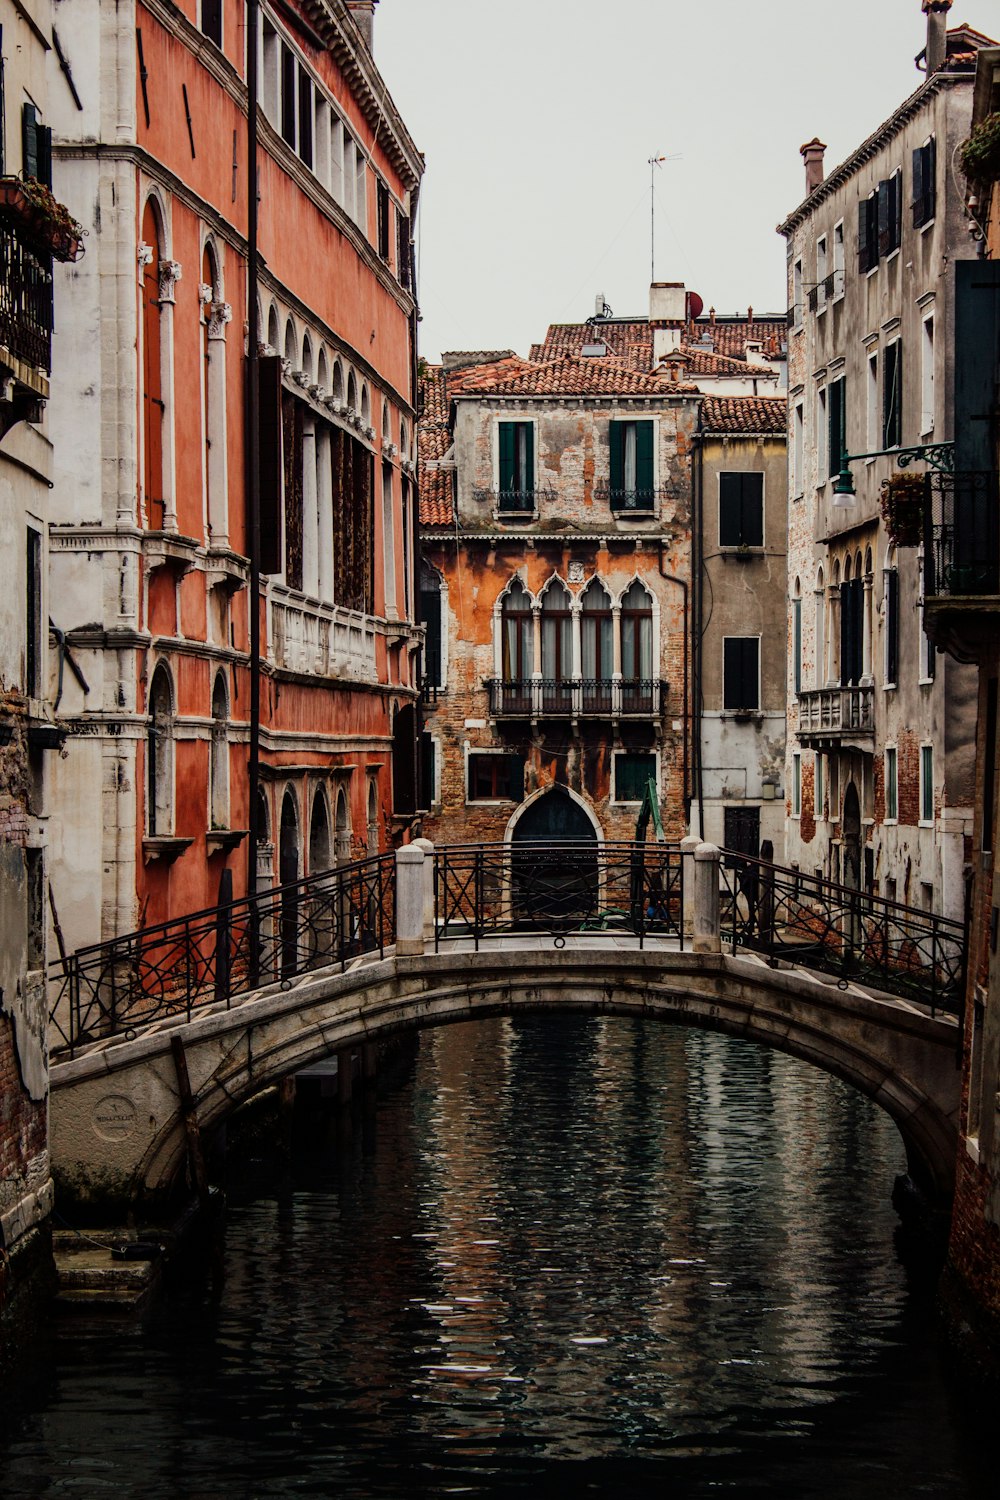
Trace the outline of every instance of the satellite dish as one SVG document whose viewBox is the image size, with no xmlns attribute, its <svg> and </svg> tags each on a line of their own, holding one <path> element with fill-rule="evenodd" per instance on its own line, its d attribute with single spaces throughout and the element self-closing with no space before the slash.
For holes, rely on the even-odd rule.
<svg viewBox="0 0 1000 1500">
<path fill-rule="evenodd" d="M 691 320 L 696 320 L 702 315 L 704 308 L 703 298 L 696 292 L 691 291 L 687 293 L 688 307 L 688 315 Z"/>
</svg>

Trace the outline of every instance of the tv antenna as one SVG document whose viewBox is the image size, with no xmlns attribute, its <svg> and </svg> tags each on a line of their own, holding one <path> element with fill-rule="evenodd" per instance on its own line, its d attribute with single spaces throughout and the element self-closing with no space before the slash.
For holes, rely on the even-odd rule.
<svg viewBox="0 0 1000 1500">
<path fill-rule="evenodd" d="M 650 279 L 651 283 L 655 282 L 655 176 L 657 167 L 669 161 L 675 161 L 681 159 L 680 154 L 668 155 L 656 153 L 647 160 L 651 170 L 651 274 Z"/>
</svg>

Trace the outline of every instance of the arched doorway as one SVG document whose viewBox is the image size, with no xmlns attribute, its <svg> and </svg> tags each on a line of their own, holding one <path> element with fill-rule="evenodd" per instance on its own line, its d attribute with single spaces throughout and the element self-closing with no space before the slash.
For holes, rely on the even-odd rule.
<svg viewBox="0 0 1000 1500">
<path fill-rule="evenodd" d="M 861 819 L 860 802 L 856 786 L 853 780 L 848 785 L 845 792 L 842 821 L 842 879 L 844 886 L 854 892 L 860 892 L 861 882 Z M 845 926 L 845 941 L 851 949 L 857 948 L 862 940 L 861 922 L 857 899 L 851 899 L 847 904 L 847 918 Z"/>
<path fill-rule="evenodd" d="M 586 919 L 597 911 L 599 892 L 596 830 L 584 807 L 562 788 L 554 788 L 527 806 L 511 832 L 512 916 L 522 923 L 559 916 L 569 922 Z"/>
<path fill-rule="evenodd" d="M 285 793 L 282 803 L 279 836 L 279 883 L 284 888 L 281 899 L 281 971 L 283 976 L 295 974 L 297 966 L 298 892 L 295 883 L 298 879 L 299 865 L 299 840 L 298 817 L 294 795 L 289 788 Z"/>
<path fill-rule="evenodd" d="M 325 791 L 320 787 L 315 794 L 310 825 L 309 858 L 309 875 L 313 876 L 327 871 L 332 867 L 329 808 Z"/>
</svg>

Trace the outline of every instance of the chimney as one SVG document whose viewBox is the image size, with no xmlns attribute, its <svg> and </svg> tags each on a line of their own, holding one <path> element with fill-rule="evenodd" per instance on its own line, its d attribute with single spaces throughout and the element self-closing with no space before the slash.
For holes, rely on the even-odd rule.
<svg viewBox="0 0 1000 1500">
<path fill-rule="evenodd" d="M 927 17 L 927 37 L 925 55 L 925 67 L 928 76 L 938 70 L 946 60 L 947 48 L 947 15 L 954 0 L 922 0 L 922 9 Z"/>
<path fill-rule="evenodd" d="M 665 357 L 679 349 L 687 314 L 687 299 L 684 283 L 652 283 L 650 289 L 649 321 L 653 336 L 653 366 L 657 366 Z"/>
<path fill-rule="evenodd" d="M 800 147 L 800 153 L 803 157 L 805 164 L 807 197 L 824 181 L 824 157 L 826 145 L 820 141 L 818 137 L 814 137 L 811 141 Z"/>
<path fill-rule="evenodd" d="M 373 49 L 373 27 L 374 13 L 378 0 L 345 0 L 353 20 L 361 33 L 370 53 Z"/>
</svg>

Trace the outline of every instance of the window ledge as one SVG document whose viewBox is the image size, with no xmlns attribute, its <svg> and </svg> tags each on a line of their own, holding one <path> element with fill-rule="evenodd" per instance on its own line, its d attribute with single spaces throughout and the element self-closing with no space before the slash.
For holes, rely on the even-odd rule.
<svg viewBox="0 0 1000 1500">
<path fill-rule="evenodd" d="M 762 719 L 764 717 L 762 709 L 723 709 L 721 716 L 723 718 L 732 719 L 739 722 Z"/>
<path fill-rule="evenodd" d="M 723 557 L 742 562 L 758 559 L 765 556 L 765 550 L 763 546 L 751 546 L 742 545 L 738 546 L 720 546 L 720 553 Z"/>
<path fill-rule="evenodd" d="M 145 836 L 142 841 L 145 864 L 160 860 L 170 864 L 179 857 L 195 840 L 189 837 L 154 836 Z"/>
<path fill-rule="evenodd" d="M 241 842 L 247 837 L 249 830 L 226 830 L 214 829 L 206 833 L 206 848 L 210 855 L 220 852 L 229 852 L 238 847 Z"/>
</svg>

